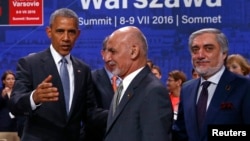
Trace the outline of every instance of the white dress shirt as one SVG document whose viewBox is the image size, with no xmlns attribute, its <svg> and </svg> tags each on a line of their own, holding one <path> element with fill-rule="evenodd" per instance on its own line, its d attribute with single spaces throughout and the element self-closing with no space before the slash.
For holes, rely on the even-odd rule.
<svg viewBox="0 0 250 141">
<path fill-rule="evenodd" d="M 201 79 L 200 77 L 201 81 L 197 97 L 197 103 L 202 89 L 202 83 L 205 81 L 210 81 L 211 83 L 207 89 L 208 89 L 208 93 L 207 108 L 208 108 L 214 94 L 215 90 L 218 85 L 220 79 L 222 75 L 225 70 L 225 66 L 223 66 L 218 72 L 207 80 L 205 80 L 205 79 L 201 77 Z"/>
<path fill-rule="evenodd" d="M 70 92 L 69 107 L 71 107 L 72 99 L 73 99 L 74 87 L 75 86 L 74 83 L 74 75 L 72 62 L 70 58 L 70 54 L 64 57 L 66 58 L 68 62 L 67 66 L 69 74 L 70 84 Z M 59 74 L 60 72 L 60 68 L 62 56 L 54 49 L 52 45 L 50 45 L 50 50 L 53 58 L 56 63 L 57 68 L 58 72 Z M 34 110 L 38 107 L 36 106 L 40 106 L 40 104 L 38 105 L 36 105 L 32 97 L 34 92 L 35 91 L 33 91 L 30 97 L 30 99 L 32 110 Z"/>
</svg>

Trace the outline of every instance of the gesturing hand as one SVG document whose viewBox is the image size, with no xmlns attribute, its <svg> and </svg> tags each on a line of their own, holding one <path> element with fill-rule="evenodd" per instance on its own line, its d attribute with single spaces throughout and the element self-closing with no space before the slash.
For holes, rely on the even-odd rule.
<svg viewBox="0 0 250 141">
<path fill-rule="evenodd" d="M 44 102 L 48 102 L 57 101 L 58 99 L 59 93 L 57 88 L 53 86 L 52 81 L 51 83 L 52 79 L 52 75 L 50 75 L 42 81 L 43 82 L 39 84 L 36 89 L 33 95 L 33 99 L 36 105 L 37 104 Z"/>
</svg>

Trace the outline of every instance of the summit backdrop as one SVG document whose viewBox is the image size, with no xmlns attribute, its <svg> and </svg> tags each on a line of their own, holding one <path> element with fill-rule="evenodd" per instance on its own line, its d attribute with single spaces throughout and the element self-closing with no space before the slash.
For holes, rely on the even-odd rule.
<svg viewBox="0 0 250 141">
<path fill-rule="evenodd" d="M 230 54 L 234 53 L 238 53 L 250 59 L 250 0 L 158 0 L 43 0 L 0 0 L 0 71 L 1 75 L 7 69 L 15 70 L 18 59 L 31 53 L 40 51 L 49 47 L 50 41 L 45 33 L 45 29 L 48 24 L 50 14 L 55 10 L 59 8 L 66 7 L 75 11 L 79 16 L 81 32 L 79 39 L 76 43 L 72 53 L 89 64 L 92 69 L 103 68 L 103 62 L 100 53 L 103 39 L 117 28 L 129 25 L 138 26 L 144 33 L 148 40 L 149 50 L 149 58 L 157 65 L 161 68 L 163 77 L 161 81 L 165 82 L 168 72 L 176 69 L 184 71 L 189 79 L 191 76 L 191 71 L 192 67 L 188 50 L 188 37 L 190 33 L 198 29 L 206 27 L 213 27 L 221 29 L 225 33 L 229 40 Z M 10 10 L 3 5 L 7 5 L 17 8 L 23 7 L 27 9 L 37 8 L 35 6 L 42 6 L 42 8 L 36 11 L 30 11 L 30 13 L 39 14 L 40 11 L 42 15 L 41 24 L 35 25 L 18 25 L 19 21 L 14 25 L 8 24 L 8 22 L 1 24 L 3 20 L 7 21 L 11 18 L 15 20 L 31 19 L 35 20 L 39 18 L 32 18 L 24 17 L 15 19 L 8 14 Z M 20 10 L 15 13 L 19 14 Z"/>
</svg>

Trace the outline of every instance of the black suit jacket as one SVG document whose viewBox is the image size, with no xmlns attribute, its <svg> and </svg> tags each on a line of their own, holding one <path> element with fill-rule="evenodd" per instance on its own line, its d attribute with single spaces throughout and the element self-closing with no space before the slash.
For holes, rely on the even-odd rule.
<svg viewBox="0 0 250 141">
<path fill-rule="evenodd" d="M 75 88 L 70 112 L 68 117 L 66 111 L 64 98 L 62 85 L 58 71 L 55 63 L 53 59 L 49 48 L 47 50 L 22 58 L 18 61 L 16 73 L 16 79 L 13 91 L 10 102 L 11 111 L 15 114 L 27 115 L 28 116 L 27 120 L 25 124 L 24 131 L 22 139 L 24 141 L 79 141 L 80 127 L 83 122 L 87 122 L 98 118 L 100 122 L 106 122 L 105 113 L 101 110 L 96 109 L 96 105 L 94 96 L 93 91 L 91 72 L 90 68 L 83 62 L 75 57 L 71 56 L 73 66 L 73 70 L 75 79 Z M 48 75 L 53 75 L 52 81 L 53 85 L 58 88 L 59 94 L 59 100 L 56 102 L 47 102 L 43 103 L 34 110 L 31 109 L 30 101 L 30 97 L 31 93 Z"/>
<path fill-rule="evenodd" d="M 111 83 L 110 79 L 104 67 L 100 69 L 94 70 L 92 72 L 92 76 L 94 84 L 94 89 L 98 107 L 108 110 L 110 108 L 110 104 L 112 100 L 114 93 Z M 85 141 L 103 141 L 103 140 L 105 133 L 106 127 L 106 123 L 102 125 L 101 124 L 97 124 L 94 126 L 93 127 L 94 123 L 90 126 L 86 125 L 85 130 L 86 133 L 85 137 Z"/>
<path fill-rule="evenodd" d="M 102 68 L 102 69 L 93 70 L 92 72 L 92 76 L 94 84 L 95 95 L 97 99 L 97 103 L 98 107 L 105 108 L 103 109 L 108 109 L 110 108 L 110 104 L 112 100 L 114 93 L 111 83 L 110 79 L 105 69 L 106 68 Z"/>
<path fill-rule="evenodd" d="M 9 99 L 7 95 L 6 94 L 3 98 L 1 94 L 3 89 L 2 87 L 0 90 L 0 132 L 15 132 L 17 131 L 17 127 L 16 118 L 11 118 L 9 114 L 10 110 L 8 106 L 8 103 Z"/>
<path fill-rule="evenodd" d="M 237 75 L 225 69 L 220 79 L 210 103 L 206 113 L 206 117 L 204 119 L 204 124 L 200 131 L 199 130 L 198 126 L 196 109 L 197 109 L 196 103 L 197 99 L 198 91 L 200 83 L 200 79 L 195 79 L 185 82 L 182 87 L 180 98 L 180 102 L 179 106 L 178 117 L 173 127 L 174 141 L 208 141 L 208 138 L 210 131 L 208 131 L 208 125 L 229 125 L 233 124 L 237 125 L 250 124 L 250 114 L 249 110 L 250 106 L 250 82 L 249 78 Z"/>
<path fill-rule="evenodd" d="M 115 113 L 112 117 L 112 108 L 110 109 L 109 114 L 107 126 L 107 130 L 106 134 L 105 141 L 171 141 L 171 129 L 173 113 L 170 98 L 167 90 L 160 80 L 155 77 L 148 66 L 147 66 L 138 73 L 129 85 L 125 92 Z"/>
</svg>

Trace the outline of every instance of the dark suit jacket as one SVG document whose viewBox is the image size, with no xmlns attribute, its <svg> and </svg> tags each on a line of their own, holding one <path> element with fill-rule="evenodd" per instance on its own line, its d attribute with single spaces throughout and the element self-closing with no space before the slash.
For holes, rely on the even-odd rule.
<svg viewBox="0 0 250 141">
<path fill-rule="evenodd" d="M 17 131 L 17 127 L 16 118 L 11 118 L 9 114 L 10 110 L 8 106 L 8 103 L 9 99 L 7 95 L 4 96 L 6 97 L 2 97 L 1 93 L 2 93 L 3 88 L 1 88 L 0 91 L 0 132 L 15 132 Z"/>
<path fill-rule="evenodd" d="M 109 77 L 104 67 L 101 69 L 93 70 L 92 73 L 92 77 L 94 84 L 94 89 L 98 107 L 108 110 L 109 110 L 110 104 L 112 100 L 114 93 Z M 102 125 L 100 124 L 96 124 L 96 125 L 93 122 L 90 127 L 87 123 L 85 126 L 85 133 L 86 131 L 85 140 L 83 141 L 103 141 L 106 129 L 106 123 Z M 94 124 L 95 126 L 93 126 Z"/>
<path fill-rule="evenodd" d="M 88 120 L 93 119 L 103 119 L 99 122 L 105 122 L 105 112 L 99 111 L 96 109 L 96 105 L 93 92 L 93 87 L 92 82 L 91 71 L 89 67 L 84 63 L 75 57 L 71 56 L 73 66 L 73 70 L 75 79 L 75 88 L 70 112 L 68 117 L 66 111 L 64 98 L 62 85 L 58 71 L 49 49 L 47 50 L 22 58 L 18 61 L 16 75 L 16 79 L 12 95 L 10 101 L 11 110 L 15 114 L 26 115 L 28 116 L 27 120 L 25 124 L 24 131 L 22 138 L 23 141 L 79 141 L 80 127 L 82 122 L 90 121 Z M 30 104 L 30 98 L 31 92 L 49 75 L 53 75 L 52 81 L 53 85 L 58 88 L 59 94 L 59 100 L 56 102 L 46 102 L 41 104 L 36 110 L 32 110 Z"/>
<path fill-rule="evenodd" d="M 172 120 L 173 114 L 171 102 L 167 90 L 160 80 L 155 77 L 151 72 L 151 71 L 148 66 L 142 69 L 132 81 L 125 92 L 115 113 L 112 117 L 112 107 L 110 110 L 108 119 L 106 136 L 105 141 L 170 141 Z"/>
<path fill-rule="evenodd" d="M 173 127 L 174 131 L 174 136 L 175 140 L 196 141 L 207 141 L 208 135 L 207 129 L 208 125 L 229 124 L 250 124 L 250 114 L 249 110 L 250 104 L 250 80 L 242 76 L 239 76 L 227 70 L 225 70 L 219 82 L 212 99 L 208 108 L 206 116 L 204 120 L 205 124 L 202 128 L 201 134 L 199 134 L 197 122 L 196 111 L 196 103 L 198 90 L 200 82 L 200 79 L 191 80 L 183 84 L 183 89 L 182 87 L 181 93 L 179 109 L 178 118 Z M 225 104 L 230 105 L 229 107 L 224 107 Z"/>
<path fill-rule="evenodd" d="M 105 108 L 103 109 L 108 109 L 110 108 L 110 104 L 112 100 L 114 93 L 110 80 L 110 79 L 105 69 L 106 68 L 102 68 L 102 69 L 93 70 L 92 72 L 92 76 L 94 84 L 95 95 L 97 99 L 97 103 L 98 107 Z"/>
</svg>

